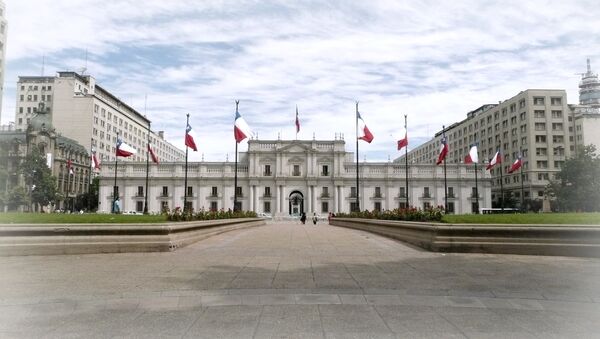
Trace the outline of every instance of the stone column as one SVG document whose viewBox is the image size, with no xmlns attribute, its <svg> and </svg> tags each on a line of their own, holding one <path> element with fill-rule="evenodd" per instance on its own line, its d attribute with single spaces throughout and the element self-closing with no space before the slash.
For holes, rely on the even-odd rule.
<svg viewBox="0 0 600 339">
<path fill-rule="evenodd" d="M 312 186 L 307 186 L 308 190 L 307 188 L 306 206 L 307 207 L 306 210 L 307 215 L 310 215 L 312 212 Z"/>
<path fill-rule="evenodd" d="M 334 184 L 333 195 L 333 213 L 338 213 L 338 198 L 339 200 L 338 193 L 338 186 L 335 186 Z"/>
<path fill-rule="evenodd" d="M 280 208 L 280 201 L 281 197 L 280 186 L 278 185 L 276 185 L 276 203 L 275 212 L 276 214 L 281 213 Z"/>
<path fill-rule="evenodd" d="M 249 187 L 249 210 L 251 211 L 255 211 L 254 204 L 254 187 L 255 186 L 251 185 Z"/>
<path fill-rule="evenodd" d="M 317 212 L 318 210 L 316 199 L 316 187 L 314 186 L 311 187 L 312 191 L 312 200 L 313 212 Z"/>
</svg>

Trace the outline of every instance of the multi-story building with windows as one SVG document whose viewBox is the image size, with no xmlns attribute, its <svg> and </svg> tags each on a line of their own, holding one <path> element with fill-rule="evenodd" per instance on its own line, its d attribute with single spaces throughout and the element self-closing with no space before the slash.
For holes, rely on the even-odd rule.
<svg viewBox="0 0 600 339">
<path fill-rule="evenodd" d="M 6 18 L 5 17 L 5 6 L 4 2 L 0 0 L 0 121 L 2 116 L 2 104 L 4 88 L 5 64 L 7 33 L 8 27 Z"/>
<path fill-rule="evenodd" d="M 65 136 L 75 140 L 89 150 L 95 149 L 101 162 L 109 162 L 114 160 L 117 135 L 125 142 L 138 150 L 137 155 L 130 157 L 127 161 L 144 161 L 147 139 L 150 132 L 150 141 L 162 161 L 180 161 L 184 159 L 185 153 L 165 140 L 162 132 L 154 132 L 150 131 L 150 122 L 147 118 L 96 83 L 95 79 L 89 75 L 83 75 L 73 72 L 59 72 L 57 76 L 20 76 L 17 85 L 17 100 L 15 120 L 15 129 L 25 131 L 32 117 L 42 110 L 50 116 L 53 125 L 57 131 Z"/>
<path fill-rule="evenodd" d="M 360 186 L 356 193 L 356 166 L 353 153 L 346 152 L 344 140 L 323 141 L 277 140 L 249 140 L 247 152 L 241 152 L 239 159 L 237 196 L 240 209 L 281 216 L 298 214 L 302 212 L 321 214 L 347 212 L 356 208 L 357 194 L 361 210 L 382 210 L 410 206 L 424 208 L 445 205 L 444 174 L 441 166 L 426 164 L 411 165 L 408 169 L 409 182 L 408 193 L 405 185 L 406 165 L 389 162 L 360 162 L 359 170 Z M 234 162 L 196 162 L 188 164 L 188 187 L 184 187 L 184 163 L 165 163 L 150 166 L 149 191 L 145 192 L 146 167 L 144 162 L 130 162 L 118 165 L 117 185 L 122 211 L 143 211 L 145 197 L 148 192 L 148 210 L 155 213 L 168 208 L 183 207 L 185 194 L 189 209 L 233 209 L 234 189 Z M 457 163 L 447 165 L 448 207 L 449 213 L 473 213 L 478 198 L 480 208 L 491 207 L 491 196 L 490 175 L 479 169 L 477 185 L 479 196 L 475 195 L 475 174 L 473 166 Z M 100 179 L 99 211 L 110 212 L 113 199 L 114 164 L 108 164 L 102 168 Z"/>
</svg>

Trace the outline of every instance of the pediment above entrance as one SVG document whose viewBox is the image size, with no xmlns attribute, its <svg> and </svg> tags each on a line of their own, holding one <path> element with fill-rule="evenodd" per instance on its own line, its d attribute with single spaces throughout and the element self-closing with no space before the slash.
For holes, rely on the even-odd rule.
<svg viewBox="0 0 600 339">
<path fill-rule="evenodd" d="M 293 157 L 289 159 L 288 158 L 288 163 L 304 163 L 305 161 L 305 159 L 301 157 L 295 156 Z"/>
<path fill-rule="evenodd" d="M 303 153 L 307 151 L 307 150 L 311 150 L 311 147 L 307 145 L 299 143 L 293 143 L 289 145 L 287 145 L 279 149 L 280 152 L 287 153 L 296 153 L 301 152 Z"/>
</svg>

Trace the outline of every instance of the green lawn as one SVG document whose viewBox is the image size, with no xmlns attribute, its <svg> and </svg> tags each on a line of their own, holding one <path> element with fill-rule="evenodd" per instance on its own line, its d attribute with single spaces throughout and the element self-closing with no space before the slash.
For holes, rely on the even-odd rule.
<svg viewBox="0 0 600 339">
<path fill-rule="evenodd" d="M 533 213 L 527 213 L 525 214 L 497 214 L 475 215 L 445 215 L 442 221 L 446 223 L 463 223 L 486 224 L 490 224 L 494 223 L 501 224 L 587 224 L 600 225 L 600 213 L 541 213 L 537 214 Z"/>
<path fill-rule="evenodd" d="M 14 224 L 33 223 L 37 224 L 50 223 L 64 224 L 77 223 L 117 223 L 121 224 L 126 223 L 159 223 L 166 222 L 166 217 L 163 215 L 124 215 L 102 214 L 73 214 L 51 213 L 16 213 L 10 212 L 8 213 L 0 213 L 0 224 Z"/>
</svg>

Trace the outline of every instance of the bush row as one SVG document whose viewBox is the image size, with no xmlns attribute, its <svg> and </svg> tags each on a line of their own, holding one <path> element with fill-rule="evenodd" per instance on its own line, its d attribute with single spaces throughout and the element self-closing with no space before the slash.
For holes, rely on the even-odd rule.
<svg viewBox="0 0 600 339">
<path fill-rule="evenodd" d="M 193 210 L 188 210 L 184 211 L 178 207 L 171 211 L 165 211 L 164 213 L 169 221 L 184 221 L 207 220 L 227 219 L 236 218 L 250 218 L 257 217 L 257 213 L 250 211 L 244 211 L 220 210 L 210 210 L 208 211 L 203 209 L 197 212 Z"/>
<path fill-rule="evenodd" d="M 379 211 L 374 210 L 369 212 L 368 210 L 348 213 L 337 213 L 335 217 L 354 218 L 374 219 L 389 220 L 416 221 L 426 222 L 427 221 L 432 221 L 441 222 L 444 212 L 443 207 L 436 207 L 422 210 L 412 207 L 407 208 Z"/>
</svg>

